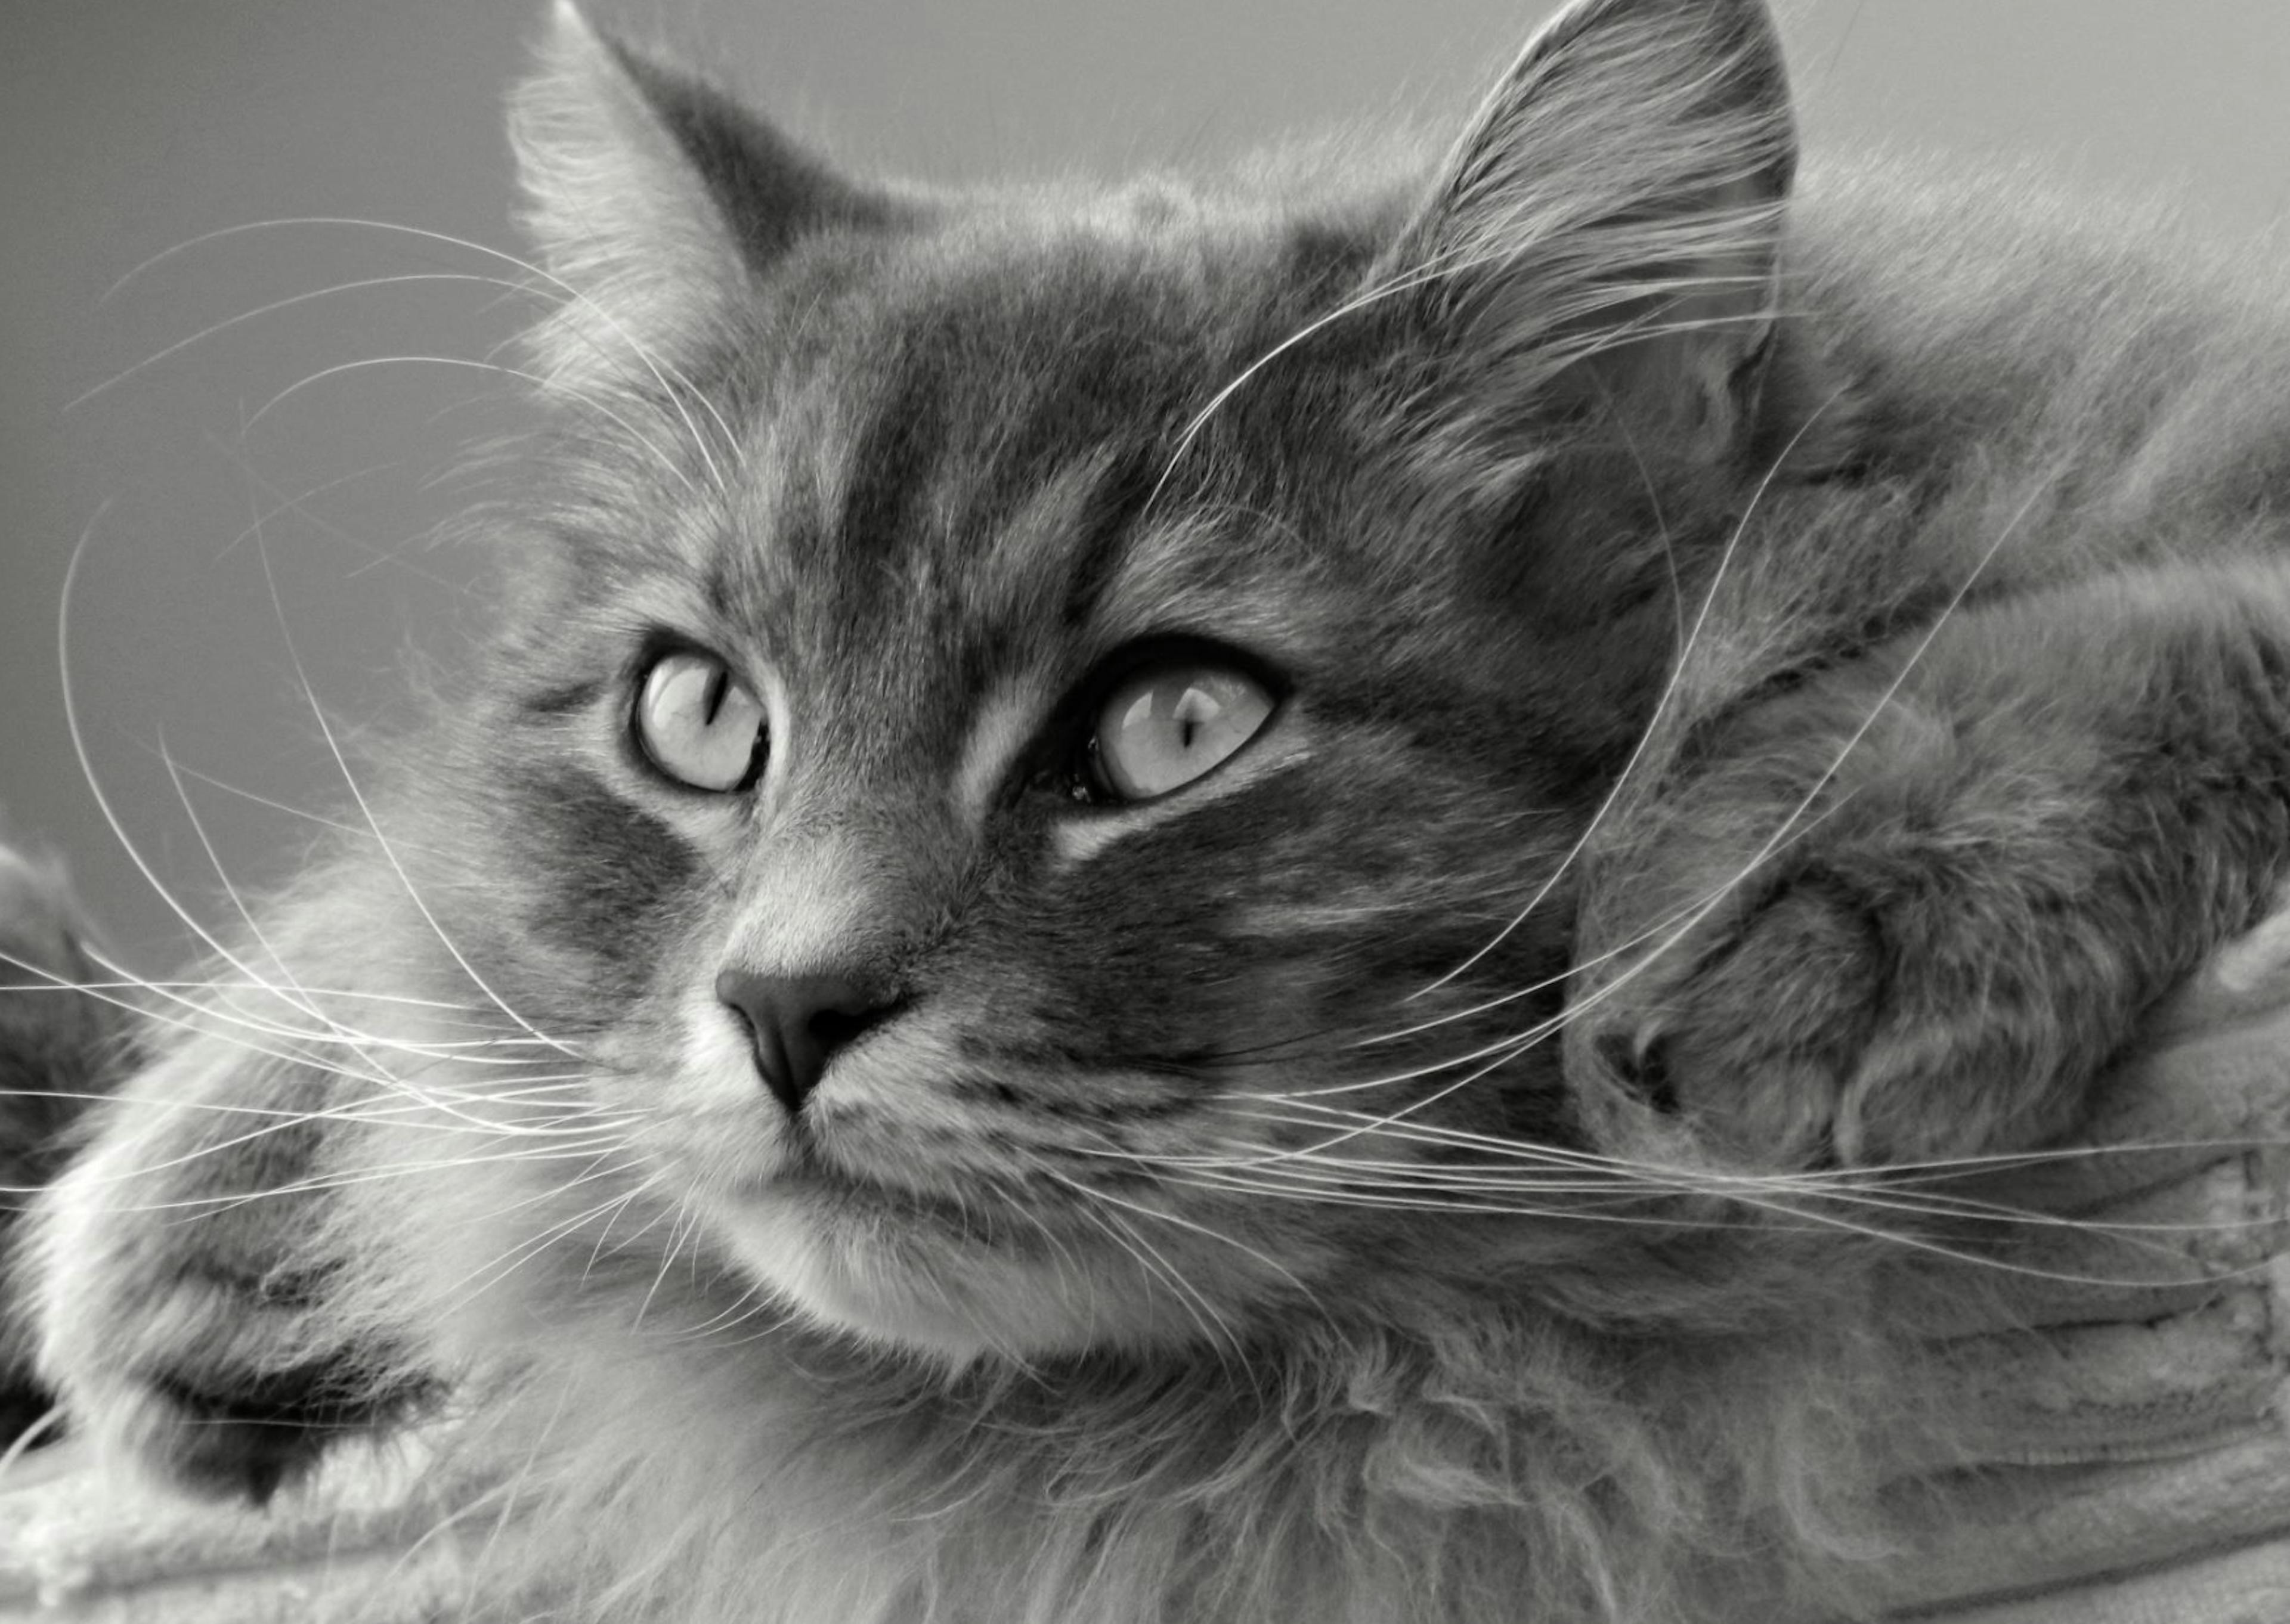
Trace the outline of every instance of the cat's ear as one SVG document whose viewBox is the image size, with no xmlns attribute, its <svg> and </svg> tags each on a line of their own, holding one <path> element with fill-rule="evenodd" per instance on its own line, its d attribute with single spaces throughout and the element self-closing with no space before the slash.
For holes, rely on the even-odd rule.
<svg viewBox="0 0 2290 1624">
<path fill-rule="evenodd" d="M 1499 436 L 1555 407 L 1612 411 L 1640 450 L 1693 463 L 1716 463 L 1741 446 L 1774 315 L 1782 221 L 1798 149 L 1780 44 L 1762 0 L 1576 0 L 1533 38 L 1485 102 L 1377 274 L 1421 285 L 1448 357 L 1450 405 Z"/>
<path fill-rule="evenodd" d="M 833 228 L 888 226 L 903 213 L 894 200 L 844 180 L 777 130 L 714 88 L 651 60 L 598 32 L 571 0 L 556 0 L 540 42 L 538 66 L 511 101 L 511 137 L 525 204 L 523 220 L 564 304 L 534 337 L 538 360 L 556 383 L 656 380 L 661 370 L 689 364 L 777 258 L 808 234 Z"/>
</svg>

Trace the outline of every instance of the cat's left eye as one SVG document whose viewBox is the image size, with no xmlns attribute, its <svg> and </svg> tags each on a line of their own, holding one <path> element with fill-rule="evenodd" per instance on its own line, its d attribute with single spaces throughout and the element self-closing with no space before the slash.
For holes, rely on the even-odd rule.
<svg viewBox="0 0 2290 1624">
<path fill-rule="evenodd" d="M 767 754 L 765 706 L 756 694 L 716 655 L 682 649 L 661 655 L 646 671 L 637 703 L 634 731 L 645 756 L 661 772 L 691 788 L 717 793 L 746 789 L 760 776 Z"/>
<path fill-rule="evenodd" d="M 1189 656 L 1147 664 L 1133 672 L 1114 687 L 1099 709 L 1091 748 L 1100 788 L 1116 801 L 1136 802 L 1164 796 L 1207 774 L 1246 744 L 1263 726 L 1274 708 L 1274 696 L 1262 682 L 1239 668 L 1205 657 Z"/>
</svg>

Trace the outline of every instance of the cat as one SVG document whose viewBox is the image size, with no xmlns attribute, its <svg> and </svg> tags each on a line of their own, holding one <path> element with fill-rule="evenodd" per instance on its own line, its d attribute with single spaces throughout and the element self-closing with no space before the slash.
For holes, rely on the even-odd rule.
<svg viewBox="0 0 2290 1624">
<path fill-rule="evenodd" d="M 349 829 L 217 955 L 207 995 L 157 994 L 152 1052 L 89 1118 L 22 1251 L 42 1372 L 102 1449 L 191 1491 L 267 1500 L 332 1450 L 420 1427 L 466 1452 L 489 1617 L 889 1622 L 1724 1620 L 1865 1612 L 1870 1490 L 1908 1439 L 1945 1448 L 1908 1335 L 1919 1289 L 1974 1290 L 1902 1236 L 1978 1257 L 2010 1237 L 1881 1194 L 1897 1171 L 2068 1143 L 2146 1011 L 2270 905 L 2290 852 L 2290 320 L 2266 278 L 2129 215 L 2080 215 L 2027 180 L 1799 164 L 1783 59 L 1762 0 L 1577 0 L 1533 36 L 1441 156 L 1396 140 L 1296 151 L 1211 179 L 941 193 L 847 177 L 719 91 L 555 12 L 512 117 L 540 277 L 561 300 L 529 341 L 540 427 L 517 504 L 497 521 L 499 628 L 421 729 L 354 774 Z"/>
</svg>

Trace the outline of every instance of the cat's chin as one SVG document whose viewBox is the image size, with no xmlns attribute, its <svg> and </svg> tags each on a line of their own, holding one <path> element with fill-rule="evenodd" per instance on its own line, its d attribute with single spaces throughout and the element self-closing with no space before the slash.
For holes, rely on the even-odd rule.
<svg viewBox="0 0 2290 1624">
<path fill-rule="evenodd" d="M 958 1364 L 997 1356 L 1024 1360 L 1115 1348 L 1135 1349 L 1170 1340 L 1151 1300 L 1109 1261 L 1095 1267 L 1085 1251 L 1022 1246 L 996 1237 L 960 1213 L 912 1197 L 822 1181 L 785 1180 L 715 1209 L 716 1227 L 735 1261 L 787 1302 L 825 1328 Z"/>
</svg>

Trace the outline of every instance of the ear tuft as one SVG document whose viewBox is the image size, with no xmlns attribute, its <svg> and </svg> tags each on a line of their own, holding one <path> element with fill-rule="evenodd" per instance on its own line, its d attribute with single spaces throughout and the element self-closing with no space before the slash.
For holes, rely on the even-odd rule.
<svg viewBox="0 0 2290 1624">
<path fill-rule="evenodd" d="M 1421 285 L 1460 368 L 1453 393 L 1499 425 L 1548 406 L 1553 392 L 1612 407 L 1636 444 L 1686 463 L 1715 463 L 1740 447 L 1774 314 L 1782 216 L 1798 152 L 1782 52 L 1763 0 L 1577 0 L 1533 38 L 1481 108 L 1418 215 L 1378 270 L 1393 282 Z"/>
</svg>

